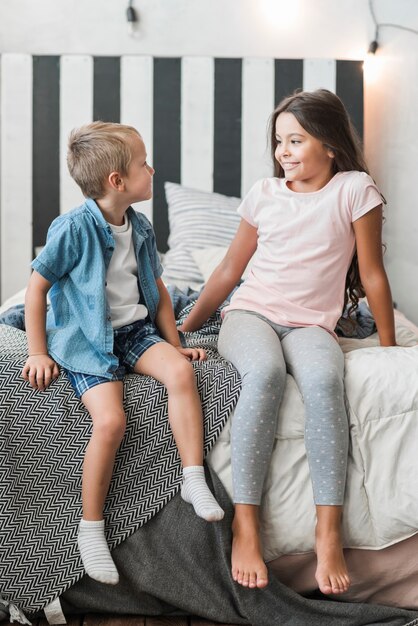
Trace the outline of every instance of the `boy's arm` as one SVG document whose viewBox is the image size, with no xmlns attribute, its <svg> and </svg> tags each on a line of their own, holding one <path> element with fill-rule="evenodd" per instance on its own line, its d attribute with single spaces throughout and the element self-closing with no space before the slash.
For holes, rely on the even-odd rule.
<svg viewBox="0 0 418 626">
<path fill-rule="evenodd" d="M 204 360 L 206 356 L 205 350 L 198 348 L 183 348 L 181 344 L 179 334 L 177 330 L 173 308 L 170 296 L 161 278 L 158 278 L 156 281 L 159 292 L 160 298 L 155 321 L 157 327 L 161 335 L 165 340 L 176 348 L 183 355 L 190 360 Z"/>
<path fill-rule="evenodd" d="M 25 321 L 28 344 L 28 358 L 22 370 L 22 375 L 24 379 L 29 381 L 32 387 L 39 390 L 43 390 L 50 384 L 51 380 L 59 375 L 59 370 L 57 365 L 54 360 L 49 357 L 47 349 L 46 330 L 46 296 L 52 284 L 37 272 L 33 270 L 28 286 L 25 299 Z"/>
</svg>

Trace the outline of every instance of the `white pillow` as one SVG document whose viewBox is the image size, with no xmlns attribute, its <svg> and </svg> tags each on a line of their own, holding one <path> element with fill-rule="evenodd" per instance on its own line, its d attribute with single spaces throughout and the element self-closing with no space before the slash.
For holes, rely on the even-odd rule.
<svg viewBox="0 0 418 626">
<path fill-rule="evenodd" d="M 221 247 L 217 246 L 201 249 L 191 250 L 192 256 L 200 271 L 206 283 L 207 281 L 215 269 L 223 259 L 229 247 Z M 252 260 L 251 258 L 242 275 L 243 281 L 247 277 L 251 266 Z"/>
<path fill-rule="evenodd" d="M 0 313 L 2 313 L 12 306 L 23 304 L 25 300 L 26 287 L 25 287 L 15 294 L 3 302 L 0 308 Z"/>
<path fill-rule="evenodd" d="M 206 192 L 188 188 L 176 183 L 166 182 L 165 185 L 170 231 L 168 242 L 169 248 L 164 257 L 164 271 L 162 278 L 166 284 L 202 284 L 205 280 L 192 255 L 192 251 L 212 247 L 228 247 L 238 228 L 241 219 L 236 210 L 242 200 L 238 198 L 225 196 L 217 193 Z"/>
</svg>

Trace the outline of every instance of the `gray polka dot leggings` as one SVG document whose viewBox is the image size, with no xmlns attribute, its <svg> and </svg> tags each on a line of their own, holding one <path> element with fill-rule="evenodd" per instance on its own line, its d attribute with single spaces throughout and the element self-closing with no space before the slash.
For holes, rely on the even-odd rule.
<svg viewBox="0 0 418 626">
<path fill-rule="evenodd" d="M 226 314 L 219 336 L 218 348 L 221 355 L 235 366 L 242 378 L 242 388 L 232 421 L 231 448 L 234 503 L 260 505 L 264 482 L 271 456 L 276 431 L 278 410 L 282 399 L 285 384 L 286 370 L 294 377 L 304 400 L 305 410 L 305 443 L 316 505 L 343 505 L 348 449 L 348 423 L 344 401 L 343 377 L 344 373 L 344 356 L 336 340 L 326 331 L 319 327 L 286 327 L 275 324 L 258 314 L 249 311 L 233 310 Z"/>
</svg>

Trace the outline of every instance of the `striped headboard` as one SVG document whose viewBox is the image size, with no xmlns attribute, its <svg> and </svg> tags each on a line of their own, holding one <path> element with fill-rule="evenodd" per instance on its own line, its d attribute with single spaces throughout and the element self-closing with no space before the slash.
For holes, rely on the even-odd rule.
<svg viewBox="0 0 418 626">
<path fill-rule="evenodd" d="M 35 248 L 44 244 L 48 226 L 56 216 L 82 202 L 81 194 L 67 172 L 65 154 L 68 134 L 72 128 L 95 119 L 133 124 L 141 133 L 146 144 L 150 161 L 156 169 L 153 200 L 141 205 L 141 209 L 153 220 L 159 249 L 165 252 L 168 233 L 168 223 L 163 184 L 167 180 L 204 190 L 240 196 L 259 178 L 272 173 L 267 143 L 267 121 L 276 103 L 297 88 L 311 90 L 321 87 L 334 91 L 343 99 L 359 132 L 363 134 L 363 74 L 361 61 L 322 59 L 211 58 L 207 57 L 155 58 L 144 56 L 98 57 L 77 55 L 39 56 L 4 54 L 0 58 L 0 171 L 1 259 L 0 272 L 2 301 L 26 284 Z"/>
</svg>

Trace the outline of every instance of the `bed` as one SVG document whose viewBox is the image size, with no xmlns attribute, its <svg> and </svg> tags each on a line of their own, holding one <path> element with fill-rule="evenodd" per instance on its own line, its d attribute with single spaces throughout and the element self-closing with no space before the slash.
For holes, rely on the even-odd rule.
<svg viewBox="0 0 418 626">
<path fill-rule="evenodd" d="M 187 133 L 182 136 L 182 171 L 175 168 L 176 154 L 167 161 L 160 150 L 165 128 L 154 126 L 154 164 L 157 170 L 154 205 L 145 207 L 153 220 L 165 270 L 163 278 L 170 287 L 179 320 L 192 307 L 192 296 L 199 290 L 223 255 L 238 225 L 239 197 L 255 176 L 268 175 L 266 152 L 257 139 L 257 167 L 248 146 L 251 141 L 251 116 L 259 113 L 250 89 L 263 77 L 275 78 L 266 91 L 275 99 L 296 87 L 332 87 L 347 90 L 347 76 L 352 76 L 352 88 L 346 96 L 362 130 L 362 91 L 359 87 L 358 62 L 329 62 L 336 72 L 324 73 L 324 63 L 318 63 L 317 84 L 309 61 L 287 62 L 280 60 L 154 60 L 154 113 L 179 127 L 184 114 L 197 133 L 203 129 L 204 139 L 216 135 L 211 156 L 215 164 L 202 181 L 201 156 L 193 152 Z M 395 310 L 398 348 L 379 348 L 376 334 L 370 333 L 370 317 L 360 324 L 367 338 L 345 337 L 340 339 L 346 362 L 345 384 L 351 436 L 344 522 L 345 552 L 354 583 L 343 599 L 418 609 L 418 456 L 415 450 L 418 437 L 418 328 Z M 89 434 L 89 423 L 79 403 L 73 397 L 63 374 L 48 392 L 48 407 L 18 378 L 26 350 L 24 331 L 4 324 L 1 329 L 1 388 L 2 518 L 2 571 L 0 591 L 29 614 L 44 607 L 80 579 L 82 571 L 75 546 L 75 525 L 80 513 L 78 500 L 82 453 Z M 301 594 L 315 590 L 313 542 L 315 513 L 303 440 L 304 406 L 293 378 L 288 375 L 284 400 L 280 409 L 272 462 L 266 483 L 262 512 L 262 534 L 265 557 L 277 578 Z M 180 466 L 168 431 L 160 428 L 157 445 L 151 434 L 164 410 L 165 392 L 152 380 L 131 375 L 125 382 L 125 397 L 131 416 L 141 416 L 136 425 L 133 420 L 118 458 L 108 508 L 111 547 L 122 545 L 172 500 L 180 485 Z M 204 406 L 207 461 L 231 493 L 229 435 L 240 383 L 237 373 L 216 354 L 216 340 L 220 322 L 219 313 L 201 331 L 184 337 L 190 345 L 203 345 L 209 352 L 208 364 L 194 365 Z M 206 129 L 202 115 L 197 116 L 176 98 L 180 93 L 190 93 L 193 81 L 199 86 L 194 102 L 202 103 L 208 92 L 197 69 L 201 68 L 212 83 L 214 126 Z M 3 302 L 0 313 L 24 302 L 22 291 Z M 41 245 L 46 227 L 34 218 L 34 243 Z M 29 523 L 25 546 L 15 539 Z M 167 95 L 176 77 L 176 89 L 170 105 Z M 242 104 L 242 116 L 236 117 L 237 93 Z M 39 74 L 35 70 L 34 89 L 38 89 Z M 48 60 L 38 58 L 38 62 L 47 70 Z M 43 433 L 43 419 L 48 423 L 49 433 Z M 122 510 L 121 518 L 114 517 L 114 510 Z M 61 180 L 61 187 L 69 196 L 68 187 Z M 57 513 L 52 521 L 48 506 Z M 45 201 L 50 192 L 45 182 Z M 140 456 L 142 447 L 151 453 Z M 52 524 L 49 537 L 44 529 Z M 50 82 L 57 76 L 47 72 Z M 237 158 L 243 167 L 236 171 Z M 79 417 L 74 432 L 74 415 Z M 18 506 L 13 513 L 12 499 Z"/>
</svg>

